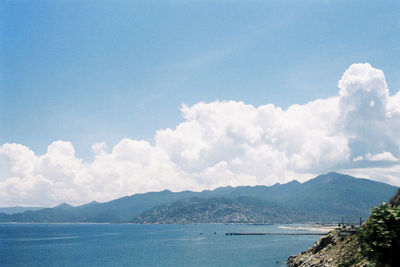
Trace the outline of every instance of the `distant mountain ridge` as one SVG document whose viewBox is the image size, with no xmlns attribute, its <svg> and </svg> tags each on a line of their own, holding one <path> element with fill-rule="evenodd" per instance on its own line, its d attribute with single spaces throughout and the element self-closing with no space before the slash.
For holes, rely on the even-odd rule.
<svg viewBox="0 0 400 267">
<path fill-rule="evenodd" d="M 0 221 L 5 222 L 109 222 L 161 223 L 226 222 L 261 223 L 275 222 L 338 221 L 342 216 L 346 219 L 356 220 L 360 217 L 366 218 L 369 214 L 369 209 L 383 201 L 388 201 L 398 188 L 387 184 L 336 173 L 328 173 L 302 183 L 295 181 L 284 184 L 276 184 L 272 186 L 246 186 L 217 188 L 211 191 L 194 192 L 190 191 L 174 192 L 167 190 L 129 196 L 102 203 L 93 202 L 80 206 L 74 207 L 64 203 L 53 208 L 48 208 L 35 211 L 27 211 L 10 215 L 0 212 Z M 196 213 L 191 212 L 196 209 Z"/>
<path fill-rule="evenodd" d="M 17 213 L 21 213 L 25 211 L 29 210 L 33 211 L 42 209 L 45 207 L 27 207 L 19 206 L 15 206 L 13 207 L 0 207 L 0 213 L 11 214 Z"/>
</svg>

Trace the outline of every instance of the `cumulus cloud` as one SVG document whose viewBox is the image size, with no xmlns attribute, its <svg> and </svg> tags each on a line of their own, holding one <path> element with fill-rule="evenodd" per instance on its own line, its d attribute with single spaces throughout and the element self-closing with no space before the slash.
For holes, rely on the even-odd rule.
<svg viewBox="0 0 400 267">
<path fill-rule="evenodd" d="M 348 138 L 350 153 L 350 157 L 355 158 L 368 154 L 377 154 L 385 152 L 389 152 L 393 155 L 399 155 L 399 139 L 394 131 L 398 130 L 399 120 L 399 111 L 394 102 L 390 100 L 389 91 L 385 81 L 383 72 L 372 67 L 368 64 L 354 64 L 345 72 L 342 78 L 339 82 L 340 93 L 340 117 L 344 132 Z"/>
<path fill-rule="evenodd" d="M 76 157 L 73 145 L 69 142 L 57 141 L 50 144 L 45 155 L 37 155 L 27 147 L 19 144 L 3 144 L 0 148 L 0 205 L 51 205 L 66 201 L 75 205 L 93 200 L 104 201 L 130 194 L 167 189 L 176 190 L 199 190 L 231 185 L 247 185 L 283 183 L 295 179 L 304 180 L 320 173 L 335 170 L 383 181 L 399 185 L 400 129 L 400 93 L 390 96 L 383 72 L 366 63 L 352 65 L 343 75 L 338 84 L 340 90 L 337 96 L 325 99 L 318 99 L 303 105 L 293 105 L 284 110 L 271 104 L 256 107 L 242 102 L 230 101 L 200 102 L 192 106 L 182 105 L 181 109 L 183 121 L 173 128 L 156 131 L 154 145 L 142 140 L 123 139 L 107 153 L 105 143 L 98 143 L 91 146 L 96 158 L 88 164 Z"/>
</svg>

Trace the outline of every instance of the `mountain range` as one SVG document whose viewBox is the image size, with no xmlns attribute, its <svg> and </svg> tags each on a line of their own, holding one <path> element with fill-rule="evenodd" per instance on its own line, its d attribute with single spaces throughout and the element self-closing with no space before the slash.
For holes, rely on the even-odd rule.
<svg viewBox="0 0 400 267">
<path fill-rule="evenodd" d="M 285 184 L 276 184 L 272 186 L 253 186 L 225 187 L 199 192 L 185 191 L 179 192 L 163 191 L 132 195 L 102 203 L 92 202 L 76 207 L 64 203 L 52 208 L 47 208 L 33 211 L 29 210 L 19 213 L 10 214 L 0 213 L 0 222 L 80 222 L 113 223 L 131 222 L 136 223 L 282 223 L 305 222 L 337 222 L 343 218 L 349 221 L 357 221 L 360 217 L 365 218 L 369 216 L 369 209 L 389 199 L 396 192 L 397 187 L 383 183 L 333 172 L 324 174 L 302 183 L 295 180 Z"/>
<path fill-rule="evenodd" d="M 45 208 L 43 207 L 25 207 L 15 206 L 13 207 L 0 207 L 0 213 L 11 214 L 17 213 L 21 213 L 25 211 L 30 210 L 34 211 L 37 210 Z"/>
</svg>

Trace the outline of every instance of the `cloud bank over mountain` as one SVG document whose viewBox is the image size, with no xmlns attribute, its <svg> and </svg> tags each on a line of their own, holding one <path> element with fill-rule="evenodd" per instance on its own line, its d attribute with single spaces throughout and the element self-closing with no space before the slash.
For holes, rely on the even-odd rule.
<svg viewBox="0 0 400 267">
<path fill-rule="evenodd" d="M 352 65 L 344 73 L 338 84 L 340 90 L 337 96 L 313 101 L 303 105 L 293 105 L 284 110 L 271 104 L 256 107 L 238 101 L 217 101 L 210 103 L 200 102 L 192 106 L 182 105 L 181 109 L 183 121 L 174 128 L 163 129 L 156 132 L 154 146 L 146 141 L 124 139 L 110 149 L 103 143 L 94 144 L 92 148 L 95 155 L 94 161 L 86 162 L 76 157 L 73 145 L 67 141 L 56 141 L 49 145 L 46 154 L 37 155 L 25 145 L 5 143 L 0 148 L 0 205 L 52 205 L 62 202 L 78 204 L 93 200 L 104 201 L 130 194 L 167 189 L 174 190 L 200 190 L 229 185 L 247 185 L 283 183 L 295 179 L 306 179 L 327 171 L 339 171 L 400 186 L 400 91 L 391 96 L 383 72 L 366 63 Z"/>
</svg>

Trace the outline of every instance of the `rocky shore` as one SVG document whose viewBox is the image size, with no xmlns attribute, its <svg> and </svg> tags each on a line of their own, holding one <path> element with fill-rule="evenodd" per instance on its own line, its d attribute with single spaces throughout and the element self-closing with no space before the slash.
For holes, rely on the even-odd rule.
<svg viewBox="0 0 400 267">
<path fill-rule="evenodd" d="M 315 243 L 313 247 L 302 253 L 289 257 L 287 264 L 291 267 L 312 267 L 355 266 L 367 266 L 368 262 L 361 257 L 358 240 L 356 235 L 345 237 L 340 237 L 338 234 L 338 230 L 333 230 L 323 237 Z"/>
<path fill-rule="evenodd" d="M 334 266 L 343 267 L 354 266 L 358 267 L 365 266 L 400 266 L 400 258 L 397 252 L 399 247 L 398 238 L 400 235 L 398 224 L 400 218 L 398 211 L 400 204 L 400 188 L 397 193 L 392 197 L 388 205 L 384 204 L 374 209 L 371 217 L 363 224 L 361 238 L 363 241 L 363 251 L 364 257 L 362 257 L 359 237 L 355 234 L 343 237 L 343 232 L 354 233 L 354 229 L 347 230 L 345 229 L 334 229 L 315 243 L 314 246 L 306 251 L 288 258 L 287 265 L 291 267 L 329 267 Z M 384 239 L 380 239 L 381 244 L 374 241 L 382 235 L 386 235 Z M 370 252 L 373 248 L 373 254 L 366 253 L 366 246 Z M 367 258 L 374 261 L 374 263 L 368 261 Z"/>
</svg>

